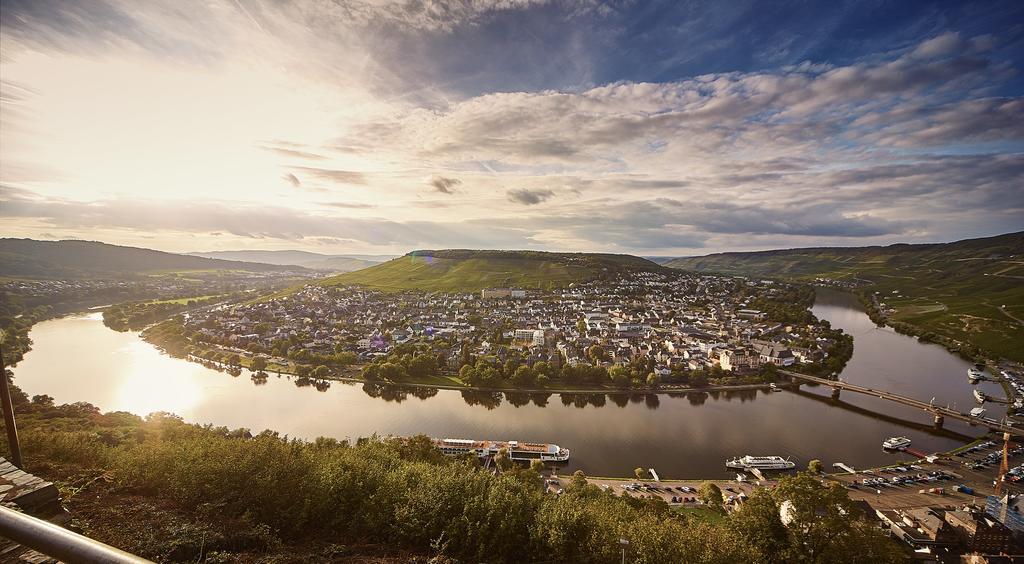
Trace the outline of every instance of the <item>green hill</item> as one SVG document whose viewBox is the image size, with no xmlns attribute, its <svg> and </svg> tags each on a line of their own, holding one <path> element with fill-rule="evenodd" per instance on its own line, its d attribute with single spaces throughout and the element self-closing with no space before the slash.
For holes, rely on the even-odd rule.
<svg viewBox="0 0 1024 564">
<path fill-rule="evenodd" d="M 9 277 L 30 278 L 71 278 L 114 277 L 162 271 L 194 271 L 229 270 L 259 272 L 294 271 L 303 269 L 299 267 L 221 260 L 169 253 L 147 249 L 112 245 L 98 242 L 74 240 L 54 241 L 43 241 L 5 238 L 0 240 L 0 275 Z"/>
<path fill-rule="evenodd" d="M 432 291 L 475 291 L 492 287 L 553 288 L 630 271 L 657 271 L 663 268 L 648 260 L 628 255 L 580 253 L 555 253 L 531 251 L 449 250 L 420 250 L 369 268 L 324 279 L 320 283 L 328 285 L 361 285 L 389 291 L 413 289 Z"/>
<path fill-rule="evenodd" d="M 939 340 L 950 339 L 971 344 L 987 352 L 1018 360 L 1024 359 L 1024 231 L 992 237 L 937 244 L 904 244 L 851 248 L 810 248 L 741 253 L 726 253 L 674 259 L 667 266 L 694 271 L 811 281 L 817 278 L 826 278 L 855 286 L 863 296 L 879 291 L 879 300 L 889 310 L 887 321 L 899 329 Z"/>
</svg>

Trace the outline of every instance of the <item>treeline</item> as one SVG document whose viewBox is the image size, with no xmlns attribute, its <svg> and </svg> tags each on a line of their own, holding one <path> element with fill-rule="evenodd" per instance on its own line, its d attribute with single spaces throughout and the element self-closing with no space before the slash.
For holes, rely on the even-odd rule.
<svg viewBox="0 0 1024 564">
<path fill-rule="evenodd" d="M 111 306 L 103 311 L 103 322 L 107 327 L 117 331 L 139 330 L 147 326 L 193 307 L 213 304 L 224 299 L 224 296 L 209 296 L 189 299 L 185 301 L 173 300 L 150 302 L 130 302 Z"/>
<path fill-rule="evenodd" d="M 144 420 L 126 413 L 102 413 L 89 404 L 56 406 L 44 395 L 30 401 L 19 393 L 17 407 L 24 449 L 31 468 L 62 467 L 67 475 L 97 475 L 113 481 L 108 495 L 130 494 L 130 504 L 162 508 L 149 512 L 149 535 L 125 534 L 123 521 L 88 523 L 90 536 L 158 561 L 230 560 L 241 551 L 256 559 L 286 558 L 313 545 L 336 551 L 339 546 L 377 544 L 439 562 L 620 562 L 623 538 L 628 540 L 627 557 L 631 563 L 686 562 L 902 562 L 899 547 L 866 521 L 839 484 L 824 485 L 810 475 L 783 478 L 775 490 L 755 492 L 737 511 L 712 524 L 685 518 L 660 500 L 616 496 L 588 483 L 582 472 L 567 480 L 562 496 L 544 492 L 536 469 L 514 468 L 497 474 L 480 468 L 477 459 L 445 459 L 427 438 L 359 440 L 355 445 L 326 438 L 310 442 L 284 438 L 268 431 L 253 436 L 248 431 L 186 424 L 174 416 L 156 413 Z M 173 518 L 176 513 L 188 516 L 188 527 Z M 783 523 L 779 512 L 785 502 L 788 523 Z"/>
<path fill-rule="evenodd" d="M 892 320 L 879 309 L 876 301 L 871 296 L 868 290 L 863 290 L 856 293 L 859 300 L 864 307 L 870 319 L 879 327 L 889 326 L 898 333 L 916 338 L 923 343 L 936 343 L 964 359 L 973 362 L 984 362 L 986 356 L 984 351 L 979 347 L 971 343 L 950 338 L 925 329 L 915 324 Z"/>
<path fill-rule="evenodd" d="M 777 381 L 777 371 L 774 366 L 766 365 L 755 374 L 739 375 L 723 370 L 717 365 L 708 370 L 673 369 L 669 374 L 659 375 L 654 372 L 656 364 L 654 358 L 638 359 L 626 365 L 614 365 L 609 368 L 600 364 L 605 353 L 600 346 L 594 346 L 586 353 L 596 364 L 584 363 L 573 365 L 538 360 L 531 364 L 521 355 L 510 353 L 504 362 L 494 356 L 476 356 L 466 353 L 459 358 L 458 379 L 465 385 L 478 388 L 543 388 L 555 385 L 607 387 L 622 389 L 656 389 L 662 385 L 681 385 L 698 388 L 714 385 L 764 383 Z M 362 378 L 371 382 L 413 383 L 446 374 L 447 356 L 445 352 L 435 352 L 427 346 L 400 345 L 392 354 L 379 357 L 362 369 Z"/>
</svg>

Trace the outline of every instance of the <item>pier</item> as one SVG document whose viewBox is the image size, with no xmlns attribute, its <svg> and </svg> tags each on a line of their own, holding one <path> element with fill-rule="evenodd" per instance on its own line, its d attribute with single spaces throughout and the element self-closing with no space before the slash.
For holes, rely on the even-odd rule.
<svg viewBox="0 0 1024 564">
<path fill-rule="evenodd" d="M 856 470 L 852 467 L 842 462 L 838 462 L 833 464 L 833 468 L 838 468 L 847 472 L 851 474 L 856 474 Z"/>
<path fill-rule="evenodd" d="M 659 482 L 661 481 L 659 476 L 654 468 L 650 468 L 649 471 L 653 478 L 655 482 Z"/>
<path fill-rule="evenodd" d="M 935 427 L 941 427 L 946 417 L 966 422 L 972 425 L 984 426 L 991 430 L 1009 434 L 1020 437 L 1024 435 L 1024 429 L 1019 429 L 991 420 L 974 417 L 947 407 L 940 406 L 888 392 L 865 387 L 836 380 L 830 380 L 818 377 L 787 371 L 779 371 L 798 384 L 802 381 L 832 387 L 831 398 L 838 400 L 841 391 L 848 391 L 876 397 L 918 409 L 932 414 Z"/>
</svg>

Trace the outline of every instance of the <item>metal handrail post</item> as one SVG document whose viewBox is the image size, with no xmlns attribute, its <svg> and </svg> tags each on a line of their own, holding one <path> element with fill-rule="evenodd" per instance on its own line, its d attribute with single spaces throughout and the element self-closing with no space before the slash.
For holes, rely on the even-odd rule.
<svg viewBox="0 0 1024 564">
<path fill-rule="evenodd" d="M 2 408 L 11 457 L 13 464 L 19 468 L 23 468 L 23 463 L 16 425 L 12 399 L 10 391 L 10 386 L 3 355 L 2 343 L 4 335 L 0 331 L 0 406 Z"/>
<path fill-rule="evenodd" d="M 110 564 L 144 564 L 150 561 L 73 532 L 46 521 L 24 514 L 4 506 L 0 506 L 0 535 L 23 546 L 30 548 L 69 564 L 87 563 Z"/>
</svg>

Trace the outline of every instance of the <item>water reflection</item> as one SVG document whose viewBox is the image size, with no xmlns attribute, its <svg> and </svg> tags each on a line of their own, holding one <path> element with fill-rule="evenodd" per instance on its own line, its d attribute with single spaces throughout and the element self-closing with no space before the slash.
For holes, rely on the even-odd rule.
<svg viewBox="0 0 1024 564">
<path fill-rule="evenodd" d="M 312 439 L 322 435 L 340 440 L 379 435 L 425 434 L 440 437 L 519 440 L 558 443 L 574 451 L 567 472 L 580 468 L 593 475 L 631 475 L 635 466 L 655 467 L 662 476 L 731 477 L 722 460 L 742 454 L 775 454 L 792 457 L 802 465 L 814 457 L 827 465 L 838 460 L 857 466 L 892 462 L 892 456 L 881 451 L 880 442 L 887 436 L 906 435 L 922 450 L 948 449 L 968 437 L 982 434 L 980 429 L 947 423 L 947 431 L 932 430 L 927 415 L 872 398 L 844 394 L 840 402 L 831 401 L 827 389 L 805 388 L 799 392 L 767 393 L 754 390 L 680 393 L 658 395 L 630 392 L 549 394 L 543 393 L 457 391 L 385 385 L 318 381 L 308 378 L 266 377 L 235 369 L 230 377 L 223 366 L 205 366 L 164 356 L 133 334 L 106 330 L 98 316 L 65 318 L 41 323 L 32 331 L 33 349 L 14 370 L 17 383 L 30 395 L 48 393 L 59 403 L 87 401 L 107 411 L 122 410 L 144 415 L 154 411 L 173 411 L 188 421 L 252 429 L 273 429 L 290 436 Z M 905 394 L 926 399 L 933 395 L 971 402 L 962 362 L 941 350 L 872 326 L 854 328 L 858 345 L 844 378 L 860 382 L 894 380 Z M 836 324 L 866 322 L 864 313 L 831 304 Z M 886 358 L 896 366 L 876 363 L 871 357 Z"/>
</svg>

